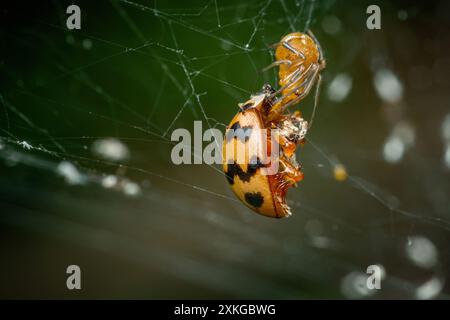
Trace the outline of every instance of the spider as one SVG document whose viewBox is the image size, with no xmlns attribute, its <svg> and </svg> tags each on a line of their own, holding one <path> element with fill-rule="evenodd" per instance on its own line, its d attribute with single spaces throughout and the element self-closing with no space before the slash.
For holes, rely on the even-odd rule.
<svg viewBox="0 0 450 320">
<path fill-rule="evenodd" d="M 267 70 L 275 66 L 279 66 L 279 82 L 280 88 L 268 98 L 272 99 L 279 94 L 282 96 L 272 103 L 273 105 L 270 111 L 269 120 L 275 118 L 286 109 L 298 103 L 307 96 L 316 82 L 317 82 L 313 112 L 309 126 L 311 127 L 317 104 L 320 85 L 322 80 L 320 72 L 326 67 L 326 62 L 323 57 L 323 53 L 320 44 L 311 31 L 307 34 L 296 32 L 287 35 L 282 38 L 280 42 L 274 45 L 276 49 L 275 54 L 276 61 L 263 70 Z"/>
<path fill-rule="evenodd" d="M 297 146 L 303 144 L 307 132 L 311 127 L 317 105 L 321 79 L 320 73 L 326 65 L 319 43 L 311 32 L 307 34 L 296 32 L 285 36 L 275 46 L 276 61 L 263 70 L 279 66 L 279 89 L 275 90 L 269 85 L 264 85 L 261 93 L 253 96 L 247 102 L 239 104 L 240 110 L 227 127 L 226 140 L 223 152 L 223 169 L 233 191 L 243 203 L 258 213 L 266 216 L 279 218 L 291 215 L 291 211 L 286 202 L 286 195 L 288 188 L 294 186 L 303 179 L 303 173 L 300 166 L 296 160 L 295 153 Z M 271 131 L 276 129 L 279 134 L 276 142 L 281 150 L 278 160 L 280 165 L 276 174 L 266 175 L 261 172 L 264 166 L 260 161 L 250 162 L 251 158 L 258 160 L 268 157 L 262 151 L 249 148 L 249 140 L 263 141 L 271 147 Z M 312 88 L 317 82 L 314 107 L 309 123 L 301 117 L 300 110 L 290 114 L 287 109 L 292 106 L 297 104 L 308 95 Z M 267 129 L 267 134 L 261 134 L 261 130 L 249 134 L 248 139 L 230 139 L 229 130 L 234 128 L 257 129 Z M 226 150 L 251 149 L 244 163 L 237 163 L 233 155 L 228 159 Z"/>
</svg>

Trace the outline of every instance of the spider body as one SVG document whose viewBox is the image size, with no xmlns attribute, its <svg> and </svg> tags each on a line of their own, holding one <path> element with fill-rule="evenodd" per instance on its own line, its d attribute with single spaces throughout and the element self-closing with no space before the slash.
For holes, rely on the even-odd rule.
<svg viewBox="0 0 450 320">
<path fill-rule="evenodd" d="M 279 90 L 274 90 L 268 85 L 264 85 L 262 92 L 253 96 L 247 102 L 239 104 L 240 110 L 232 120 L 227 128 L 223 148 L 223 170 L 233 192 L 244 204 L 256 212 L 269 217 L 281 218 L 291 215 L 291 211 L 286 201 L 286 195 L 289 188 L 294 186 L 303 179 L 303 173 L 301 167 L 296 160 L 295 152 L 298 146 L 304 143 L 305 136 L 310 126 L 301 116 L 299 110 L 292 113 L 286 111 L 288 107 L 297 103 L 306 96 L 320 77 L 319 72 L 326 66 L 316 39 L 305 34 L 296 32 L 285 36 L 277 46 L 275 54 L 276 60 L 271 66 L 279 66 Z M 263 171 L 275 161 L 279 162 L 277 170 L 269 174 Z M 277 158 L 271 158 L 271 162 L 263 161 L 272 156 L 274 149 L 278 149 Z M 237 154 L 244 154 L 241 158 L 237 160 Z M 263 143 L 267 148 L 257 148 Z M 241 129 L 240 134 L 236 134 L 236 129 Z"/>
<path fill-rule="evenodd" d="M 326 64 L 319 44 L 311 32 L 310 35 L 298 32 L 294 32 L 285 36 L 281 40 L 276 46 L 275 55 L 276 61 L 268 67 L 279 66 L 279 73 L 278 71 L 280 89 L 275 92 L 276 95 L 281 94 L 281 97 L 275 101 L 271 112 L 275 118 L 278 113 L 298 103 L 307 96 L 315 83 L 321 81 L 320 72 L 325 68 Z"/>
</svg>

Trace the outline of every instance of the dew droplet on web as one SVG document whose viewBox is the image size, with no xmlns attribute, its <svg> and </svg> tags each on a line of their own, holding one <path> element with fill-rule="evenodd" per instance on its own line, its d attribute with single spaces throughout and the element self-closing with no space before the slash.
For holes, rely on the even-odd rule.
<svg viewBox="0 0 450 320">
<path fill-rule="evenodd" d="M 332 101 L 336 102 L 340 102 L 344 100 L 348 95 L 351 91 L 352 87 L 352 79 L 350 75 L 343 73 L 336 75 L 328 87 L 327 94 L 328 98 Z"/>
<path fill-rule="evenodd" d="M 123 189 L 124 194 L 131 197 L 136 197 L 140 195 L 141 194 L 141 190 L 140 186 L 136 183 L 128 181 L 129 182 L 125 182 Z"/>
<path fill-rule="evenodd" d="M 70 34 L 69 33 L 66 37 L 66 41 L 69 45 L 73 45 L 75 42 L 75 41 L 74 37 Z"/>
<path fill-rule="evenodd" d="M 348 178 L 348 174 L 346 169 L 344 165 L 340 164 L 336 164 L 333 169 L 334 179 L 337 181 L 344 181 Z"/>
<path fill-rule="evenodd" d="M 312 246 L 319 249 L 326 249 L 332 246 L 332 242 L 328 237 L 322 236 L 315 236 L 310 238 L 310 242 L 311 246 Z"/>
<path fill-rule="evenodd" d="M 379 96 L 384 102 L 393 104 L 397 103 L 401 101 L 403 97 L 403 84 L 398 78 L 390 69 L 383 68 L 376 71 L 375 75 L 373 80 L 376 91 Z"/>
<path fill-rule="evenodd" d="M 437 265 L 438 259 L 438 255 L 437 250 L 435 246 L 428 238 L 421 236 L 413 236 L 408 238 L 408 241 L 405 247 L 405 250 L 408 258 L 417 266 L 425 269 L 429 269 Z"/>
<path fill-rule="evenodd" d="M 84 184 L 86 180 L 84 176 L 79 172 L 75 165 L 70 162 L 66 161 L 63 161 L 58 164 L 57 169 L 57 173 L 64 178 L 66 182 L 70 185 L 75 185 Z"/>
<path fill-rule="evenodd" d="M 399 19 L 399 20 L 403 21 L 407 20 L 408 16 L 408 12 L 405 10 L 399 10 L 397 15 Z"/>
<path fill-rule="evenodd" d="M 405 145 L 401 139 L 399 137 L 395 136 L 390 136 L 386 142 L 385 143 L 383 149 L 383 157 L 386 162 L 392 163 L 396 163 L 400 162 L 403 157 L 403 156 L 405 149 Z"/>
<path fill-rule="evenodd" d="M 311 219 L 306 222 L 306 223 L 304 227 L 305 233 L 308 236 L 311 246 L 321 249 L 325 249 L 330 247 L 332 244 L 332 240 L 325 236 L 323 236 L 323 226 L 322 222 L 316 219 Z"/>
<path fill-rule="evenodd" d="M 342 28 L 342 24 L 339 18 L 334 15 L 331 15 L 324 17 L 322 21 L 322 27 L 325 32 L 331 35 L 334 35 L 340 32 Z"/>
<path fill-rule="evenodd" d="M 403 142 L 407 148 L 413 145 L 415 141 L 415 133 L 413 128 L 409 122 L 403 121 L 397 124 L 394 128 L 392 132 L 392 134 L 399 137 Z"/>
<path fill-rule="evenodd" d="M 89 39 L 84 39 L 82 43 L 82 45 L 85 50 L 89 50 L 91 49 L 93 44 L 91 40 Z"/>
<path fill-rule="evenodd" d="M 129 151 L 126 145 L 119 140 L 115 138 L 108 138 L 104 139 L 100 139 L 93 142 L 92 149 L 93 153 L 101 158 L 113 161 L 118 161 L 125 160 L 129 158 Z"/>
<path fill-rule="evenodd" d="M 359 299 L 371 296 L 377 291 L 375 290 L 370 290 L 367 286 L 367 281 L 368 275 L 364 273 L 357 271 L 353 271 L 345 276 L 341 281 L 341 291 L 344 296 L 350 299 Z"/>
<path fill-rule="evenodd" d="M 426 300 L 435 298 L 442 290 L 444 285 L 444 281 L 441 279 L 437 277 L 433 277 L 428 281 L 426 282 L 416 289 L 416 298 L 422 300 Z"/>
<path fill-rule="evenodd" d="M 114 175 L 108 175 L 104 177 L 103 177 L 101 181 L 101 185 L 105 188 L 112 188 L 116 186 L 118 182 L 118 180 L 116 176 Z"/>
<path fill-rule="evenodd" d="M 23 149 L 27 150 L 31 150 L 33 148 L 31 144 L 30 144 L 26 141 L 22 141 L 18 143 L 20 144 L 18 145 L 22 146 Z"/>
<path fill-rule="evenodd" d="M 401 161 L 403 157 L 406 150 L 413 146 L 415 141 L 415 133 L 413 127 L 407 122 L 403 121 L 398 123 L 393 129 L 392 132 L 386 141 L 383 147 L 383 157 L 386 162 L 393 163 L 397 163 Z"/>
</svg>

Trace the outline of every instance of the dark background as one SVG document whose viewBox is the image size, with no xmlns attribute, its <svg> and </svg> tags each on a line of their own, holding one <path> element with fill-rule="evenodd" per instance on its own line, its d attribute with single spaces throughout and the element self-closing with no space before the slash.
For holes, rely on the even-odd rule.
<svg viewBox="0 0 450 320">
<path fill-rule="evenodd" d="M 450 221 L 449 172 L 450 137 L 442 132 L 450 107 L 450 3 L 446 1 L 248 1 L 74 1 L 82 10 L 82 29 L 70 32 L 65 26 L 67 1 L 18 1 L 0 6 L 0 298 L 335 298 L 448 298 Z M 321 43 L 327 62 L 318 111 L 306 145 L 297 155 L 304 167 L 305 179 L 288 197 L 294 213 L 290 219 L 274 220 L 254 214 L 234 198 L 218 166 L 172 164 L 170 133 L 174 128 L 192 128 L 194 119 L 223 130 L 237 111 L 237 103 L 244 101 L 266 83 L 277 85 L 276 71 L 260 72 L 274 60 L 269 46 L 291 31 L 311 28 Z M 129 157 L 117 162 L 100 158 L 92 151 L 96 141 L 110 137 L 118 138 L 129 149 Z M 378 94 L 374 85 L 380 70 L 390 70 L 404 89 L 394 102 Z M 375 263 L 383 266 L 386 274 L 380 291 L 369 291 L 363 287 L 366 267 Z M 329 88 L 339 73 L 352 80 L 351 92 L 338 103 Z M 82 271 L 82 291 L 66 290 L 66 266 L 78 264 Z M 367 5 L 376 3 L 381 7 L 382 30 L 366 29 Z M 83 181 L 78 184 L 61 173 L 61 164 L 71 164 Z M 394 161 L 383 153 L 388 143 L 405 151 Z M 349 175 L 345 181 L 337 181 L 332 173 L 338 163 L 344 165 Z M 311 95 L 298 108 L 309 118 L 313 102 Z M 113 174 L 119 182 L 115 188 L 104 188 L 104 178 Z M 140 188 L 135 196 L 126 196 L 127 185 Z M 396 85 L 388 82 L 387 92 Z"/>
</svg>

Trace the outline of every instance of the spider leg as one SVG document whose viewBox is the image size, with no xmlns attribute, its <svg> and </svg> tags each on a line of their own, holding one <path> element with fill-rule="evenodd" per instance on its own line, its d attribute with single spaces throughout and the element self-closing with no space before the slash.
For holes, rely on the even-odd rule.
<svg viewBox="0 0 450 320">
<path fill-rule="evenodd" d="M 319 75 L 320 68 L 317 68 L 316 69 L 307 83 L 303 92 L 294 99 L 289 102 L 285 105 L 284 104 L 283 109 L 289 108 L 291 106 L 296 104 L 306 96 L 308 95 L 316 80 Z M 296 88 L 292 91 L 294 92 L 299 88 Z"/>
<path fill-rule="evenodd" d="M 288 76 L 287 77 L 288 82 L 273 93 L 271 94 L 271 98 L 273 98 L 298 80 L 304 75 L 310 72 L 311 66 L 311 65 L 305 70 L 304 71 L 301 67 L 304 63 L 300 63 L 298 68 Z"/>
<path fill-rule="evenodd" d="M 277 48 L 281 43 L 282 42 L 278 42 L 276 43 L 274 43 L 267 46 L 270 48 Z"/>
<path fill-rule="evenodd" d="M 278 66 L 282 64 L 286 64 L 291 65 L 292 63 L 292 61 L 288 60 L 278 60 L 280 61 L 276 61 L 272 63 L 266 67 L 261 70 L 263 72 L 264 72 L 274 67 Z"/>
<path fill-rule="evenodd" d="M 319 53 L 319 61 L 321 69 L 324 69 L 326 66 L 326 60 L 325 62 L 323 51 L 319 41 L 317 39 L 313 33 L 309 28 L 307 31 L 308 35 L 312 38 L 316 45 L 318 49 Z"/>
<path fill-rule="evenodd" d="M 298 96 L 294 99 L 297 100 L 300 96 L 302 98 L 308 94 L 311 88 L 312 84 L 315 80 L 315 78 L 320 70 L 316 64 L 310 65 L 306 71 L 302 73 L 294 79 L 294 78 L 284 86 L 280 89 L 275 92 L 279 93 L 287 88 L 298 80 L 301 76 L 305 76 L 305 78 L 300 84 L 289 91 L 275 101 L 274 100 L 274 105 L 278 103 L 283 104 L 281 103 L 286 103 L 285 99 L 293 94 L 298 90 L 303 89 L 303 92 Z M 285 109 L 285 107 L 282 108 Z"/>
<path fill-rule="evenodd" d="M 293 75 L 291 74 L 287 77 L 286 77 L 289 81 L 281 88 L 281 92 L 287 89 L 294 84 L 303 77 L 306 79 L 301 83 L 300 87 L 301 86 L 305 85 L 305 84 L 313 71 L 314 70 L 311 69 L 315 67 L 313 65 L 309 65 L 306 69 L 307 70 L 300 70 L 299 73 L 295 72 L 297 74 Z M 283 94 L 283 98 L 288 95 L 293 93 L 294 92 L 299 89 L 295 89 L 293 92 L 291 89 L 287 94 Z"/>
<path fill-rule="evenodd" d="M 274 115 L 271 118 L 278 114 L 284 110 L 285 110 L 291 106 L 296 104 L 306 96 L 308 95 L 316 80 L 319 75 L 320 67 L 316 64 L 314 69 L 305 81 L 304 81 L 298 86 L 293 89 L 288 93 L 276 100 L 270 112 Z M 291 100 L 285 103 L 285 98 L 290 96 L 298 90 L 303 88 L 303 91 L 298 96 Z"/>
<path fill-rule="evenodd" d="M 309 123 L 308 128 L 309 130 L 312 126 L 312 123 L 314 119 L 316 111 L 318 104 L 319 97 L 322 80 L 322 77 L 319 73 L 316 86 L 316 90 L 314 98 L 314 104 L 312 114 L 308 123 Z"/>
<path fill-rule="evenodd" d="M 289 44 L 289 41 L 292 39 L 298 38 L 297 36 L 293 36 L 286 39 L 284 41 L 275 43 L 271 45 L 268 46 L 271 48 L 276 48 L 280 46 L 281 45 L 303 59 L 305 59 L 305 57 L 304 53 L 296 49 Z"/>
<path fill-rule="evenodd" d="M 308 35 L 312 38 L 315 43 L 317 47 L 319 52 L 320 60 L 324 59 L 323 58 L 323 53 L 320 43 L 317 39 L 313 33 L 309 28 L 307 31 Z"/>
<path fill-rule="evenodd" d="M 303 59 L 305 59 L 306 58 L 304 54 L 300 51 L 290 45 L 289 42 L 284 41 L 282 44 L 285 48 L 289 50 L 298 56 L 299 56 Z"/>
</svg>

